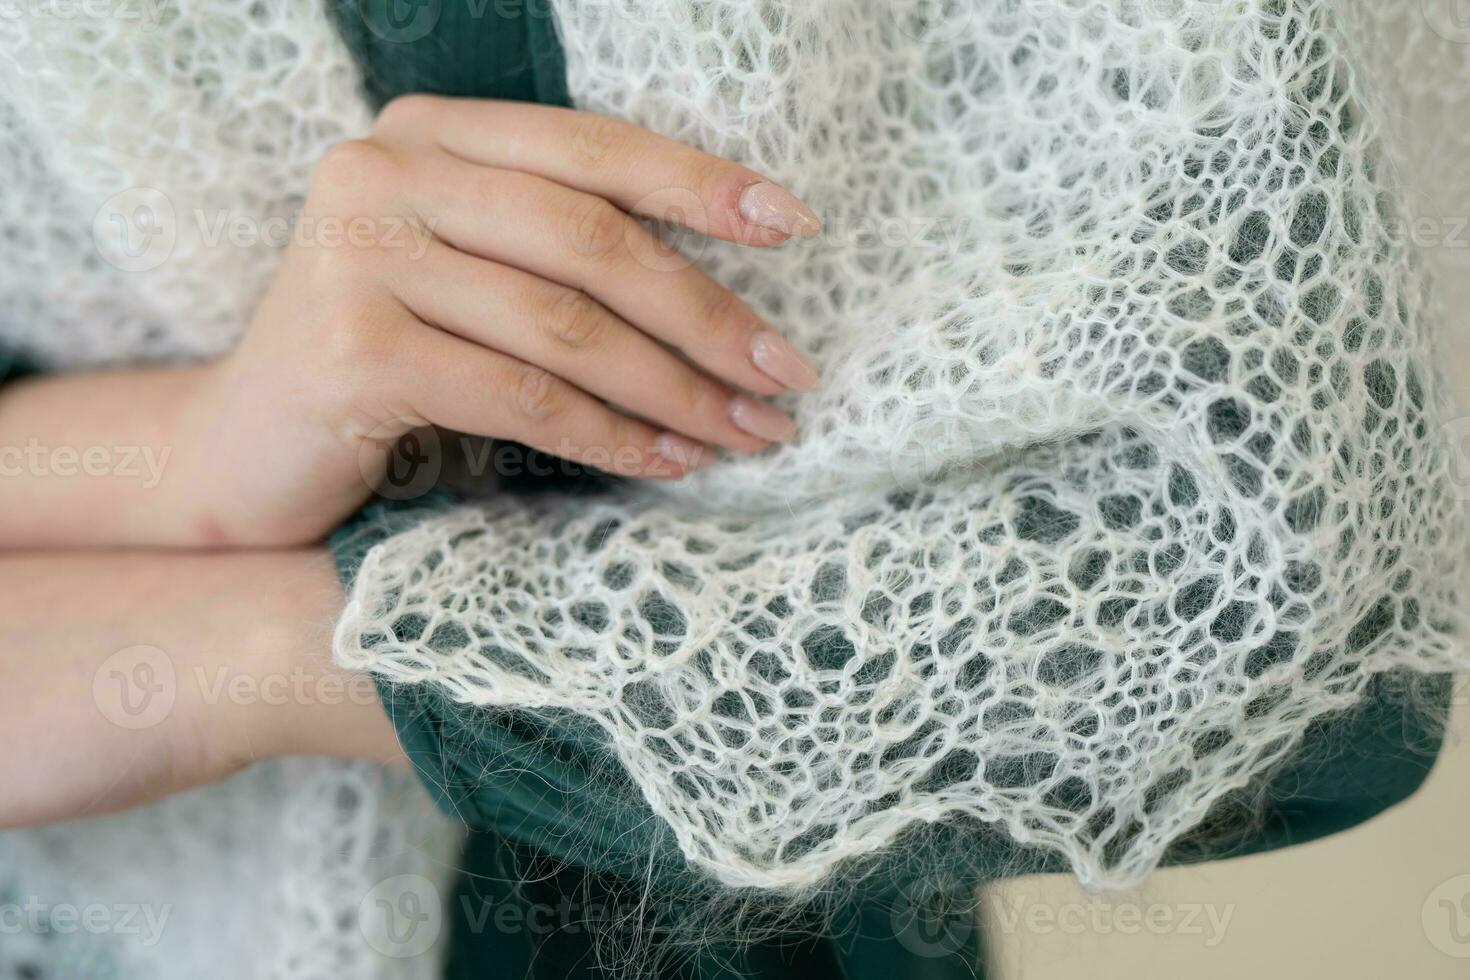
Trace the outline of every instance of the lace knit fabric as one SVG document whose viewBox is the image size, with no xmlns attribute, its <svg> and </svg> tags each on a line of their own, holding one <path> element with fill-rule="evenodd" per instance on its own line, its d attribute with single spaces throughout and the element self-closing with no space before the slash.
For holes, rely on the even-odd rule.
<svg viewBox="0 0 1470 980">
<path fill-rule="evenodd" d="M 793 187 L 828 223 L 823 239 L 763 253 L 699 241 L 690 255 L 752 302 L 821 364 L 825 391 L 790 402 L 801 440 L 752 459 L 726 459 L 671 489 L 632 486 L 606 502 L 498 500 L 426 523 L 370 554 L 338 633 L 338 657 L 401 682 L 438 684 L 467 704 L 571 710 L 594 719 L 689 859 L 729 886 L 800 890 L 817 885 L 846 860 L 882 849 L 913 824 L 968 815 L 1063 854 L 1088 886 L 1136 884 L 1215 801 L 1281 759 L 1314 717 L 1356 703 L 1367 677 L 1396 667 L 1439 671 L 1463 662 L 1456 642 L 1464 529 L 1430 334 L 1445 312 L 1417 259 L 1404 187 L 1446 190 L 1414 155 L 1417 137 L 1447 142 L 1445 86 L 1378 86 L 1374 72 L 1394 55 L 1464 76 L 1468 47 L 1412 5 L 1293 2 L 979 2 L 911 6 L 876 0 L 775 4 L 746 0 L 562 0 L 556 7 L 576 102 L 751 164 Z M 1442 233 L 1452 233 L 1450 198 L 1431 197 Z"/>
</svg>

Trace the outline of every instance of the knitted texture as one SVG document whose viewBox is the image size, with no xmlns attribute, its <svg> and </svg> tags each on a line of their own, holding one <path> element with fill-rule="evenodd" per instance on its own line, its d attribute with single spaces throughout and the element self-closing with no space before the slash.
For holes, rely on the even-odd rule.
<svg viewBox="0 0 1470 980">
<path fill-rule="evenodd" d="M 270 279 L 322 153 L 334 143 L 366 133 L 372 119 L 350 57 L 317 3 L 192 0 L 155 2 L 106 4 L 13 3 L 0 34 L 0 238 L 6 251 L 0 270 L 3 340 L 10 348 L 47 367 L 93 366 L 140 360 L 162 361 L 222 353 L 232 345 Z"/>
<path fill-rule="evenodd" d="M 824 391 L 787 402 L 803 432 L 797 444 L 715 463 L 677 487 L 628 486 L 607 501 L 501 499 L 430 521 L 371 552 L 337 634 L 338 659 L 400 682 L 437 684 L 466 704 L 573 711 L 594 720 L 687 857 L 726 885 L 802 891 L 918 824 L 970 816 L 1064 855 L 1088 886 L 1136 884 L 1217 799 L 1281 761 L 1313 718 L 1355 704 L 1368 677 L 1395 668 L 1441 671 L 1465 662 L 1456 641 L 1465 526 L 1443 422 L 1450 418 L 1429 337 L 1445 311 L 1416 257 L 1407 184 L 1443 192 L 1414 157 L 1420 139 L 1465 141 L 1435 84 L 1379 88 L 1383 52 L 1463 78 L 1470 48 L 1412 4 L 1330 4 L 1313 0 L 978 0 L 962 3 L 560 0 L 556 8 L 576 102 L 752 165 L 797 190 L 827 221 L 823 238 L 766 252 L 685 240 L 687 253 L 778 325 L 822 367 Z M 1431 212 L 1451 234 L 1449 198 Z"/>
<path fill-rule="evenodd" d="M 417 951 L 379 933 L 375 900 L 396 901 L 406 894 L 447 894 L 445 869 L 452 868 L 460 846 L 413 780 L 373 765 L 294 759 L 258 766 L 225 783 L 121 815 L 0 835 L 0 903 L 9 909 L 8 929 L 0 946 L 0 976 L 44 980 L 196 980 L 200 977 L 265 980 L 353 977 L 436 980 L 441 974 L 436 953 L 399 957 L 395 953 Z M 101 909 L 107 929 L 66 924 L 66 912 L 95 916 Z"/>
<path fill-rule="evenodd" d="M 318 4 L 292 0 L 171 0 L 167 3 L 9 4 L 0 24 L 0 345 L 47 369 L 195 358 L 224 351 L 239 334 L 275 267 L 317 161 L 334 142 L 367 132 L 371 118 L 352 61 Z M 437 813 L 412 776 L 360 764 L 305 759 L 263 764 L 224 784 L 116 817 L 0 835 L 0 901 L 10 912 L 0 946 L 0 976 L 58 980 L 77 978 L 437 978 L 439 955 L 393 958 L 402 947 L 372 939 L 374 886 L 400 875 L 417 875 L 445 895 L 461 833 Z M 104 933 L 93 926 L 99 908 L 108 918 Z M 45 731 L 36 745 L 7 751 L 45 751 Z"/>
</svg>

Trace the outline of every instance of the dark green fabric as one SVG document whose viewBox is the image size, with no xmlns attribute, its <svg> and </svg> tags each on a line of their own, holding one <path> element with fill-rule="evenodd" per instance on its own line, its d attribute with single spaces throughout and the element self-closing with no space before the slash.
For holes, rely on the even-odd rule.
<svg viewBox="0 0 1470 980">
<path fill-rule="evenodd" d="M 20 379 L 34 373 L 33 368 L 13 352 L 0 346 L 0 384 Z"/>
<path fill-rule="evenodd" d="M 380 686 L 384 704 L 417 771 L 439 806 L 472 828 L 454 906 L 450 978 L 602 976 L 590 937 L 607 904 L 627 903 L 631 882 L 649 882 L 652 895 L 676 894 L 695 880 L 684 865 L 668 828 L 656 819 L 585 720 L 465 708 L 429 688 Z M 739 953 L 714 947 L 692 961 L 669 960 L 660 977 L 731 977 L 872 980 L 975 977 L 980 952 L 971 917 L 940 914 L 945 896 L 966 893 L 969 880 L 1065 869 L 1062 861 L 981 825 L 948 825 L 915 830 L 897 860 L 919 848 L 956 858 L 953 880 L 921 885 L 896 873 L 871 875 L 851 901 L 830 912 L 827 940 L 782 939 Z M 1270 778 L 1216 807 L 1204 826 L 1170 851 L 1170 864 L 1259 852 L 1309 841 L 1360 823 L 1412 794 L 1426 777 L 1439 751 L 1443 726 L 1433 710 L 1449 704 L 1449 678 L 1427 679 L 1413 698 L 1389 680 L 1374 680 L 1362 709 L 1314 725 L 1297 754 Z M 487 0 L 481 5 L 432 0 L 334 0 L 337 19 L 377 104 L 411 91 L 567 104 L 564 70 L 546 0 Z M 409 505 L 376 504 L 333 538 L 333 547 L 347 583 L 368 547 L 452 499 L 438 493 Z M 423 625 L 405 621 L 398 628 L 410 633 Z"/>
<path fill-rule="evenodd" d="M 549 0 L 328 0 L 339 28 L 361 70 L 369 98 L 378 106 L 401 94 L 424 93 L 569 105 L 563 57 L 555 33 Z"/>
</svg>

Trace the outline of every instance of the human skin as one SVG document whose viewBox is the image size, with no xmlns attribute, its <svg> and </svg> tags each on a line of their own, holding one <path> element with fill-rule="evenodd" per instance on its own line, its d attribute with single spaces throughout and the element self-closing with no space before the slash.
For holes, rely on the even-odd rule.
<svg viewBox="0 0 1470 980">
<path fill-rule="evenodd" d="M 12 827 L 115 812 L 225 777 L 255 762 L 296 754 L 325 755 L 387 763 L 403 762 L 392 726 L 371 695 L 371 685 L 330 663 L 330 630 L 342 598 L 330 557 L 320 548 L 249 552 L 187 553 L 130 550 L 0 554 L 0 741 L 9 748 L 0 755 L 0 826 Z M 156 716 L 127 717 L 111 672 L 134 669 L 123 657 L 140 648 L 148 649 L 155 680 L 167 674 L 172 692 Z"/>
<path fill-rule="evenodd" d="M 0 733 L 13 748 L 0 763 L 0 825 L 31 824 L 122 809 L 225 776 L 258 759 L 305 753 L 401 762 L 391 725 L 372 699 L 225 697 L 194 678 L 225 673 L 259 681 L 299 675 L 349 682 L 329 661 L 330 627 L 343 601 L 322 537 L 369 498 L 398 439 L 425 425 L 516 441 L 631 478 L 680 478 L 720 449 L 752 453 L 794 436 L 794 424 L 764 397 L 817 386 L 817 375 L 796 350 L 738 299 L 660 243 L 635 217 L 669 221 L 714 238 L 765 249 L 820 230 L 814 213 L 755 172 L 615 120 L 552 107 L 412 95 L 387 106 L 370 137 L 334 147 L 316 170 L 301 221 L 352 227 L 390 222 L 414 228 L 413 248 L 391 248 L 372 235 L 324 248 L 293 240 L 240 343 L 222 358 L 189 366 L 137 368 L 26 379 L 0 388 L 0 448 L 30 447 L 33 458 L 0 474 Z M 160 650 L 180 682 L 168 716 L 140 730 L 108 718 L 93 687 L 116 653 L 141 646 Z M 77 463 L 95 448 L 128 448 L 157 465 L 135 476 Z"/>
<path fill-rule="evenodd" d="M 139 446 L 170 452 L 160 481 L 45 480 L 23 472 L 0 480 L 0 546 L 298 546 L 316 542 L 366 500 L 398 438 L 423 425 L 512 440 L 630 478 L 677 479 L 721 449 L 753 453 L 795 435 L 792 420 L 761 397 L 816 387 L 817 375 L 795 350 L 733 294 L 663 247 L 633 215 L 674 220 L 700 233 L 754 247 L 770 247 L 819 229 L 809 209 L 761 175 L 622 122 L 554 107 L 412 95 L 386 106 L 372 136 L 333 147 L 316 170 L 300 222 L 364 230 L 331 246 L 293 240 L 238 346 L 225 357 L 190 367 L 111 372 L 17 383 L 0 393 L 0 445 Z M 370 230 L 405 223 L 418 235 L 388 241 Z"/>
</svg>

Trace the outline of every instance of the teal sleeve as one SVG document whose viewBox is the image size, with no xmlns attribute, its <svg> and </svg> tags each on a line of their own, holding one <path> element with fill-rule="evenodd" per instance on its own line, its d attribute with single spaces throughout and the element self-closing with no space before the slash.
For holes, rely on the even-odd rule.
<svg viewBox="0 0 1470 980">
<path fill-rule="evenodd" d="M 551 4 L 543 0 L 471 3 L 429 2 L 405 4 L 398 0 L 330 0 L 333 17 L 363 76 L 366 92 L 373 104 L 380 106 L 398 95 L 416 93 L 510 100 L 564 106 L 572 104 L 566 87 L 564 59 L 551 14 Z"/>
<path fill-rule="evenodd" d="M 0 346 L 0 385 L 16 380 L 34 373 L 34 369 L 19 356 L 6 347 Z"/>
</svg>

